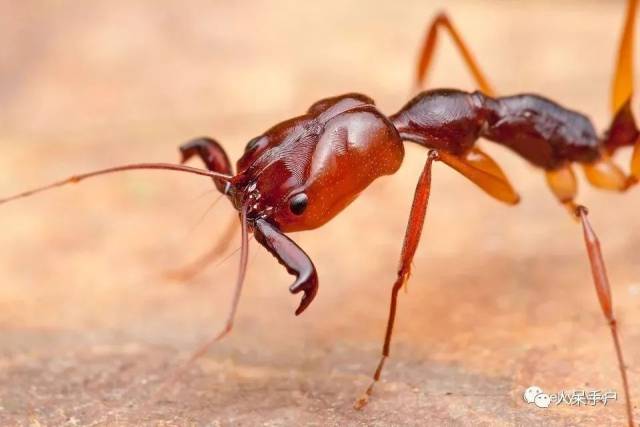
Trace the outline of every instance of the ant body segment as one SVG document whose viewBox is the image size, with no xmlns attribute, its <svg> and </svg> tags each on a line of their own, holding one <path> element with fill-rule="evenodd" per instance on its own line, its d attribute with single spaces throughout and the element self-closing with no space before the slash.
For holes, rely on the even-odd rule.
<svg viewBox="0 0 640 427">
<path fill-rule="evenodd" d="M 559 202 L 581 223 L 598 299 L 612 334 L 624 390 L 629 426 L 634 424 L 625 365 L 612 306 L 611 294 L 598 239 L 589 222 L 587 209 L 576 203 L 577 185 L 572 165 L 582 166 L 590 184 L 601 189 L 623 192 L 633 187 L 640 178 L 640 135 L 631 108 L 633 69 L 632 65 L 633 35 L 638 0 L 629 0 L 612 89 L 613 118 L 608 129 L 600 136 L 588 117 L 538 95 L 497 96 L 485 77 L 459 34 L 445 14 L 438 15 L 429 28 L 417 68 L 415 87 L 421 87 L 426 80 L 440 29 L 450 34 L 480 90 L 471 93 L 454 89 L 439 89 L 420 92 L 395 114 L 388 116 L 379 111 L 371 98 L 363 94 L 351 93 L 317 101 L 303 115 L 281 122 L 249 142 L 234 169 L 222 146 L 212 138 L 198 138 L 181 146 L 182 164 L 196 156 L 205 164 L 207 170 L 172 164 L 146 163 L 127 165 L 87 173 L 0 200 L 0 204 L 97 175 L 136 169 L 164 169 L 209 176 L 219 192 L 226 196 L 239 213 L 242 241 L 239 272 L 231 309 L 224 328 L 191 357 L 193 361 L 232 328 L 246 270 L 249 233 L 278 260 L 295 279 L 289 290 L 303 295 L 295 314 L 299 315 L 309 306 L 317 294 L 319 281 L 313 262 L 285 233 L 318 228 L 336 216 L 377 178 L 395 173 L 403 162 L 405 141 L 415 142 L 429 150 L 424 168 L 417 184 L 406 230 L 396 279 L 392 287 L 391 300 L 382 354 L 370 385 L 354 405 L 358 410 L 366 405 L 389 354 L 399 291 L 406 283 L 411 271 L 411 263 L 420 239 L 429 198 L 433 162 L 439 161 L 455 169 L 495 199 L 510 205 L 516 205 L 520 198 L 499 165 L 475 144 L 480 137 L 505 146 L 545 172 L 548 185 Z M 633 147 L 630 174 L 625 174 L 610 158 L 622 147 Z"/>
</svg>

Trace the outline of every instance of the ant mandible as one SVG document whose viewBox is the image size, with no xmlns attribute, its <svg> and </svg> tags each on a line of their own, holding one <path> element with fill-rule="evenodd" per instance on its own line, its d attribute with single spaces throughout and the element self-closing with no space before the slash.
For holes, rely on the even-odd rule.
<svg viewBox="0 0 640 427">
<path fill-rule="evenodd" d="M 370 385 L 354 405 L 358 410 L 366 405 L 389 353 L 399 291 L 407 282 L 422 230 L 430 192 L 432 163 L 441 161 L 458 171 L 494 198 L 510 205 L 518 204 L 519 197 L 496 162 L 474 144 L 481 137 L 510 148 L 533 165 L 544 170 L 549 187 L 558 200 L 581 223 L 598 299 L 612 334 L 624 390 L 628 423 L 633 426 L 633 417 L 625 366 L 614 315 L 608 280 L 598 240 L 588 220 L 586 208 L 575 203 L 577 184 L 571 164 L 578 163 L 583 167 L 589 183 L 598 188 L 622 192 L 632 187 L 640 177 L 640 135 L 630 105 L 633 89 L 633 35 L 638 0 L 629 0 L 612 89 L 613 118 L 608 129 L 599 137 L 589 117 L 537 95 L 523 94 L 505 97 L 496 96 L 458 32 L 444 13 L 438 15 L 430 26 L 420 55 L 415 83 L 420 88 L 426 79 L 440 30 L 447 30 L 481 90 L 473 92 L 450 89 L 428 90 L 420 93 L 394 115 L 387 116 L 379 111 L 370 97 L 355 93 L 324 99 L 313 104 L 305 114 L 278 124 L 248 143 L 234 173 L 231 163 L 223 148 L 212 138 L 198 138 L 180 146 L 183 163 L 195 156 L 203 161 L 208 170 L 163 163 L 138 163 L 90 172 L 0 200 L 0 204 L 94 176 L 133 169 L 165 169 L 210 176 L 217 189 L 228 198 L 239 213 L 242 240 L 239 272 L 230 312 L 224 328 L 192 356 L 192 361 L 231 330 L 246 272 L 249 232 L 296 278 L 289 291 L 304 294 L 295 314 L 299 315 L 309 306 L 318 291 L 318 277 L 312 260 L 284 233 L 318 228 L 338 214 L 377 178 L 397 172 L 404 157 L 403 141 L 411 141 L 429 149 L 425 166 L 417 183 L 392 294 L 382 354 Z M 630 175 L 626 175 L 611 161 L 611 155 L 625 146 L 634 146 Z"/>
</svg>

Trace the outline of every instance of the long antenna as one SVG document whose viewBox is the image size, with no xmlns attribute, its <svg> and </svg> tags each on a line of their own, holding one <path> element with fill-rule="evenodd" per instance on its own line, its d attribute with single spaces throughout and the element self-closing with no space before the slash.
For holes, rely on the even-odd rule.
<svg viewBox="0 0 640 427">
<path fill-rule="evenodd" d="M 221 179 L 230 182 L 231 176 L 197 168 L 182 165 L 166 163 L 136 163 L 108 168 L 72 176 L 63 180 L 59 181 L 40 187 L 36 188 L 11 196 L 4 198 L 0 198 L 0 205 L 18 199 L 23 198 L 51 189 L 69 184 L 77 183 L 85 179 L 101 175 L 130 170 L 149 169 L 171 170 L 189 173 Z"/>
</svg>

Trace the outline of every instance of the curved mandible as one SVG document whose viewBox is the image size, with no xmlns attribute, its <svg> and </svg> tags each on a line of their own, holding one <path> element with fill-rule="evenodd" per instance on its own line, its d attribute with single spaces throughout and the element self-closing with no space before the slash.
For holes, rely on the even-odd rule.
<svg viewBox="0 0 640 427">
<path fill-rule="evenodd" d="M 274 226 L 264 219 L 258 219 L 255 223 L 254 233 L 256 240 L 270 252 L 286 269 L 288 273 L 296 276 L 296 280 L 289 288 L 290 292 L 294 294 L 304 292 L 301 302 L 295 312 L 296 316 L 300 314 L 310 305 L 317 293 L 318 287 L 318 279 L 315 267 L 313 263 L 306 253 L 295 243 Z"/>
</svg>

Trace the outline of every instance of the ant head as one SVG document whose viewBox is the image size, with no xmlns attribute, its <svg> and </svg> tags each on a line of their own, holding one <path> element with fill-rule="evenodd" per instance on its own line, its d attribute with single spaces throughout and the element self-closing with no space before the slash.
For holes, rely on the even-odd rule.
<svg viewBox="0 0 640 427">
<path fill-rule="evenodd" d="M 284 232 L 306 230 L 316 228 L 326 223 L 349 204 L 377 177 L 395 172 L 400 165 L 404 152 L 398 133 L 386 117 L 375 108 L 373 100 L 361 94 L 348 94 L 322 100 L 312 105 L 306 114 L 280 123 L 247 143 L 243 156 L 237 162 L 238 175 L 233 179 L 232 201 L 237 209 L 247 205 L 247 219 L 250 224 L 258 219 L 265 219 Z"/>
<path fill-rule="evenodd" d="M 304 158 L 299 158 L 290 162 L 278 158 L 277 153 L 273 153 L 259 156 L 252 161 L 249 167 L 234 177 L 229 190 L 229 194 L 235 207 L 240 210 L 246 205 L 246 219 L 252 229 L 257 220 L 266 220 L 283 231 L 292 231 L 306 220 L 308 212 L 309 198 L 304 178 Z M 266 137 L 258 137 L 249 142 L 245 155 L 238 163 L 240 164 L 265 142 Z"/>
</svg>

